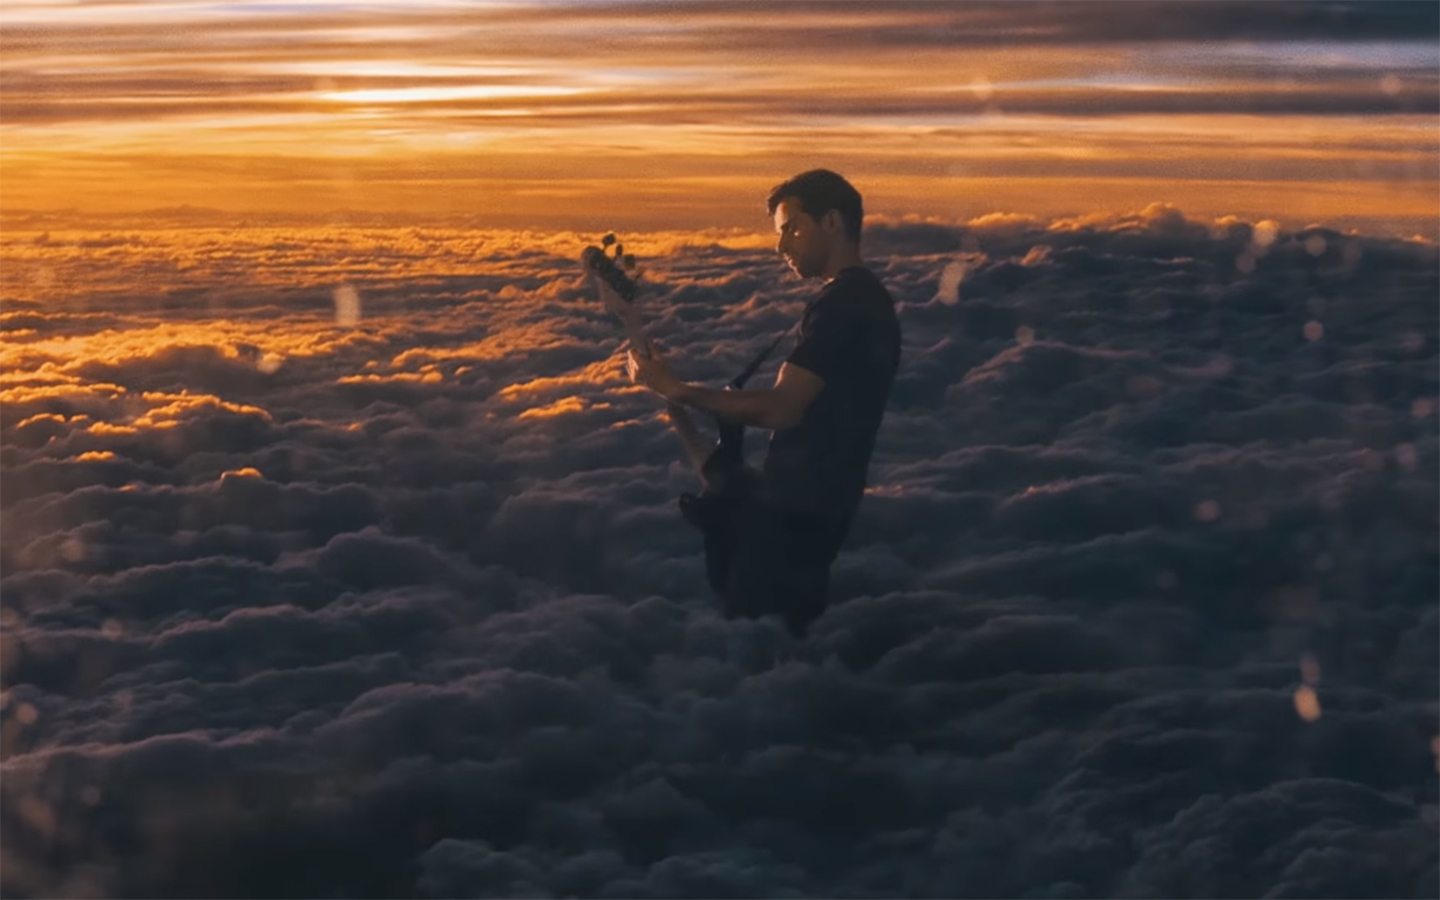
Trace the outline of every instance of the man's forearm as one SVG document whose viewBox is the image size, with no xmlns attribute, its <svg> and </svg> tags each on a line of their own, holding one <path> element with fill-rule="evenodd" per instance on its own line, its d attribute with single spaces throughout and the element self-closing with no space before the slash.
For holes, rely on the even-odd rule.
<svg viewBox="0 0 1440 900">
<path fill-rule="evenodd" d="M 778 393 L 772 389 L 744 390 L 720 390 L 689 383 L 680 383 L 670 394 L 670 399 L 726 420 L 754 427 L 772 429 L 780 426 L 780 416 L 781 412 Z"/>
</svg>

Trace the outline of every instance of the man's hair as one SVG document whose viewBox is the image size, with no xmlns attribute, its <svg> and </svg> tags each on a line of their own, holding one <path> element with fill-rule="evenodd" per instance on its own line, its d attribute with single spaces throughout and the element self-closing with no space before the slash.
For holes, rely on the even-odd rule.
<svg viewBox="0 0 1440 900">
<path fill-rule="evenodd" d="M 815 169 L 794 176 L 771 190 L 767 203 L 771 216 L 786 198 L 796 198 L 802 211 L 818 221 L 824 214 L 832 209 L 838 211 L 842 219 L 845 234 L 850 240 L 859 241 L 863 218 L 862 195 L 844 178 L 831 170 Z"/>
</svg>

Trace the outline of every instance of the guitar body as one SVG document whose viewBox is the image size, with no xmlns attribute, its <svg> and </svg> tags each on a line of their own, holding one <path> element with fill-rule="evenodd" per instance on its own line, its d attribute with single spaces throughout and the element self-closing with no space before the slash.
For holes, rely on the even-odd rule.
<svg viewBox="0 0 1440 900">
<path fill-rule="evenodd" d="M 701 532 L 704 539 L 708 582 L 716 592 L 723 595 L 735 546 L 739 536 L 739 517 L 759 475 L 745 466 L 743 456 L 743 427 L 721 421 L 719 442 L 705 461 L 702 472 L 705 488 L 701 494 L 682 494 L 679 503 L 682 515 Z"/>
</svg>

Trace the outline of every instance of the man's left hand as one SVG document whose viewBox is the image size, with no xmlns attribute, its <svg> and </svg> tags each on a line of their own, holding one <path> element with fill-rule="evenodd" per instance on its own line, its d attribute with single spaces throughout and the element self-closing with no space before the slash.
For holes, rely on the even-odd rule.
<svg viewBox="0 0 1440 900">
<path fill-rule="evenodd" d="M 633 383 L 641 384 L 667 399 L 672 401 L 681 383 L 671 370 L 668 363 L 652 342 L 646 341 L 645 353 L 639 353 L 632 347 L 627 354 L 627 371 Z"/>
</svg>

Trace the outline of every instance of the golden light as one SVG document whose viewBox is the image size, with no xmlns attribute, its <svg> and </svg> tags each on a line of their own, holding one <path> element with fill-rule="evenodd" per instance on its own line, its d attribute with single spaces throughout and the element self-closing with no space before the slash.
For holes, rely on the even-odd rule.
<svg viewBox="0 0 1440 900">
<path fill-rule="evenodd" d="M 589 410 L 600 410 L 613 408 L 611 403 L 589 403 L 583 398 L 576 396 L 569 396 L 544 406 L 530 408 L 521 412 L 517 418 L 522 419 L 551 418 L 583 412 Z"/>
<path fill-rule="evenodd" d="M 585 216 L 648 229 L 760 225 L 757 201 L 770 185 L 818 157 L 864 184 L 869 211 L 968 218 L 998 211 L 1054 216 L 1133 208 L 1164 199 L 1192 214 L 1303 219 L 1373 218 L 1417 223 L 1407 233 L 1436 231 L 1438 146 L 1433 133 L 1433 52 L 1412 42 L 1378 41 L 1357 49 L 1340 68 L 1321 48 L 1215 41 L 1200 55 L 1189 42 L 1094 38 L 1034 44 L 1032 13 L 1008 5 L 704 6 L 680 15 L 646 5 L 245 3 L 245 12 L 198 2 L 75 4 L 57 1 L 6 3 L 0 15 L 0 89 L 6 109 L 4 213 L 72 209 L 77 217 L 107 218 L 185 204 L 227 211 L 301 215 L 356 209 L 423 220 L 464 213 L 496 226 L 576 227 Z M 948 30 L 958 37 L 954 46 L 925 37 Z M 1016 38 L 968 43 L 971 32 Z"/>
<path fill-rule="evenodd" d="M 257 469 L 253 467 L 243 467 L 238 469 L 234 469 L 223 471 L 218 479 L 222 482 L 244 479 L 263 480 L 263 474 Z"/>
<path fill-rule="evenodd" d="M 1310 722 L 1317 721 L 1321 716 L 1321 707 L 1319 699 L 1314 689 L 1307 685 L 1303 685 L 1294 692 L 1294 705 L 1298 715 L 1305 721 Z"/>
<path fill-rule="evenodd" d="M 324 92 L 317 95 L 320 99 L 335 102 L 357 104 L 392 104 L 438 102 L 473 100 L 493 100 L 569 96 L 584 93 L 583 89 L 553 86 L 464 85 L 445 87 L 422 87 L 375 89 L 362 89 Z"/>
</svg>

